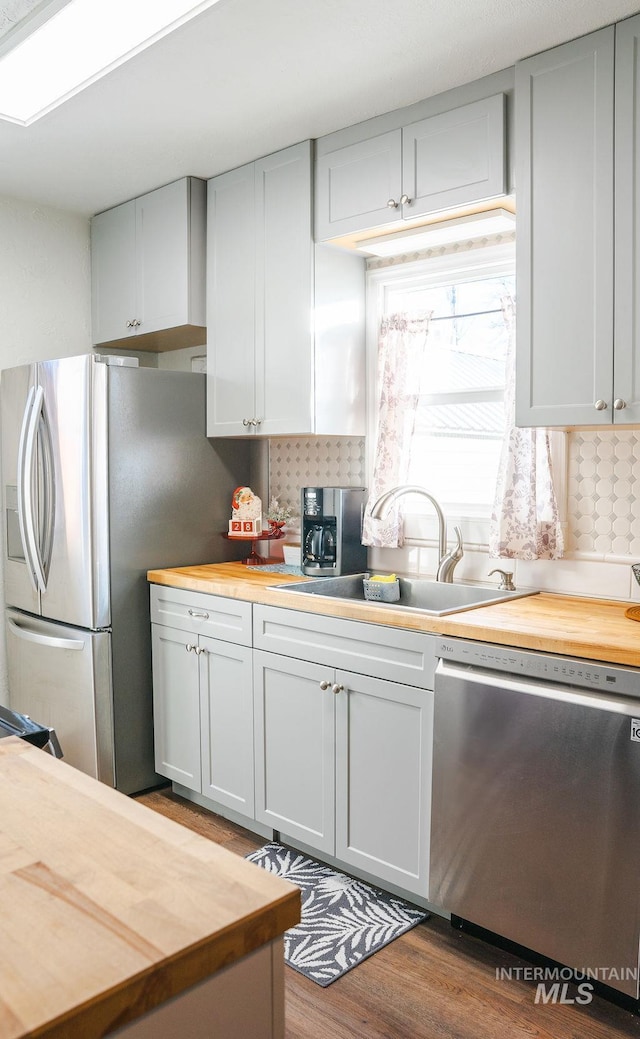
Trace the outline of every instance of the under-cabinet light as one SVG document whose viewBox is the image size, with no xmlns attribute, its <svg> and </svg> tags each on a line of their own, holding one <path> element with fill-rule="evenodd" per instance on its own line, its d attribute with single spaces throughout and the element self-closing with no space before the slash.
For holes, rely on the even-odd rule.
<svg viewBox="0 0 640 1039">
<path fill-rule="evenodd" d="M 504 209 L 498 208 L 474 214 L 441 221 L 424 226 L 405 229 L 377 237 L 360 240 L 356 245 L 359 251 L 382 257 L 394 256 L 406 252 L 413 252 L 485 236 L 515 231 L 515 215 Z"/>
<path fill-rule="evenodd" d="M 52 0 L 49 4 L 39 5 L 44 11 L 40 18 L 27 19 L 21 31 L 21 23 L 0 45 L 0 118 L 25 125 L 30 124 L 150 45 L 214 4 L 217 0 L 70 0 Z"/>
</svg>

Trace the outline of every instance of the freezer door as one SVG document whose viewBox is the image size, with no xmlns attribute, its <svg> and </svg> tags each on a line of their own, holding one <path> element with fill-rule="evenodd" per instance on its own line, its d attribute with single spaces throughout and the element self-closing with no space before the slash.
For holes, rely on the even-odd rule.
<svg viewBox="0 0 640 1039">
<path fill-rule="evenodd" d="M 3 371 L 0 386 L 0 408 L 2 427 L 3 519 L 3 547 L 5 598 L 9 604 L 33 613 L 40 611 L 40 594 L 34 575 L 30 574 L 29 555 L 24 539 L 27 530 L 23 513 L 25 480 L 28 480 L 28 491 L 31 496 L 34 513 L 28 521 L 32 526 L 39 510 L 38 486 L 34 476 L 38 467 L 37 438 L 32 444 L 34 454 L 32 470 L 27 474 L 24 467 L 24 451 L 31 414 L 27 404 L 32 405 L 36 386 L 36 367 L 31 364 Z"/>
<path fill-rule="evenodd" d="M 109 599 L 107 432 L 107 367 L 89 355 L 39 363 L 38 381 L 43 393 L 43 407 L 50 438 L 50 450 L 42 453 L 43 486 L 52 485 L 51 537 L 45 588 L 41 596 L 41 613 L 43 617 L 76 626 L 94 629 L 108 627 L 111 623 Z M 42 508 L 43 539 L 46 543 L 47 510 Z"/>
<path fill-rule="evenodd" d="M 66 763 L 114 787 L 114 771 L 110 634 L 106 632 L 93 633 L 32 617 L 9 608 L 6 618 L 10 703 L 11 708 L 56 731 Z"/>
</svg>

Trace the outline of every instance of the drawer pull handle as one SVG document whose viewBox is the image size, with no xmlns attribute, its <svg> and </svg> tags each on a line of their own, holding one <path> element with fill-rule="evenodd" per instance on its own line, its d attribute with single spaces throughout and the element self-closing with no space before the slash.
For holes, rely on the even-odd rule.
<svg viewBox="0 0 640 1039">
<path fill-rule="evenodd" d="M 189 608 L 188 612 L 191 617 L 207 620 L 209 619 L 209 614 L 204 611 L 196 610 Z"/>
<path fill-rule="evenodd" d="M 319 683 L 321 690 L 325 691 L 326 690 L 330 688 L 331 684 L 329 681 L 324 680 Z"/>
</svg>

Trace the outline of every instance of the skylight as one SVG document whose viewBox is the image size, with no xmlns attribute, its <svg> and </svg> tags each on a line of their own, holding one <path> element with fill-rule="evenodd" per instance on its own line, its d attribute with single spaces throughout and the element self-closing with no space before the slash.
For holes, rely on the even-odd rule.
<svg viewBox="0 0 640 1039">
<path fill-rule="evenodd" d="M 0 57 L 0 118 L 25 125 L 30 124 L 213 4 L 218 0 L 78 0 L 70 0 L 60 8 L 60 2 L 51 4 L 52 16 L 24 38 L 24 33 L 15 32 L 15 45 Z"/>
</svg>

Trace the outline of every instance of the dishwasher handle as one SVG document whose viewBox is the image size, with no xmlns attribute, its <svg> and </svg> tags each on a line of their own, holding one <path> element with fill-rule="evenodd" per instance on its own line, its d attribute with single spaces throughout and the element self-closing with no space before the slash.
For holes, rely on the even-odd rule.
<svg viewBox="0 0 640 1039">
<path fill-rule="evenodd" d="M 439 658 L 435 671 L 434 690 L 438 693 L 441 679 L 464 681 L 472 680 L 475 685 L 504 689 L 515 693 L 532 695 L 594 709 L 603 709 L 631 717 L 640 717 L 640 700 L 611 695 L 606 690 L 592 692 L 579 690 L 572 687 L 549 681 L 525 678 L 472 666 L 461 666 Z"/>
</svg>

